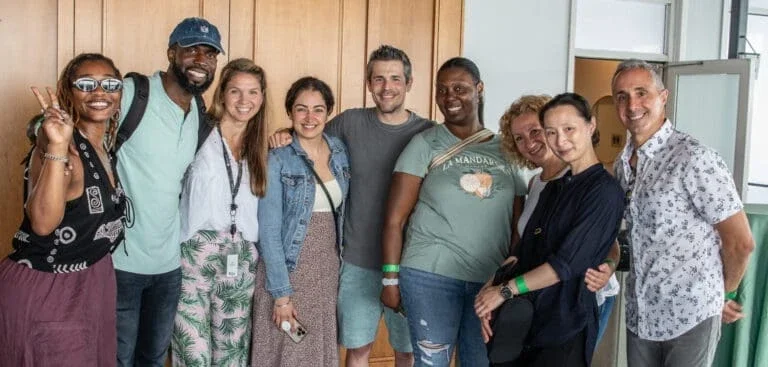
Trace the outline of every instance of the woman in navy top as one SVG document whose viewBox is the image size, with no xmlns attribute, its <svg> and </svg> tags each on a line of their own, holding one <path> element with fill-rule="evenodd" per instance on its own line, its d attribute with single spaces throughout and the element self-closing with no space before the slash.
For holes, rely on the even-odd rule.
<svg viewBox="0 0 768 367">
<path fill-rule="evenodd" d="M 562 178 L 550 182 L 541 193 L 537 205 L 528 222 L 516 251 L 518 261 L 516 278 L 497 286 L 485 288 L 478 297 L 475 308 L 482 318 L 501 305 L 505 299 L 528 293 L 535 307 L 532 324 L 521 355 L 509 366 L 590 366 L 597 332 L 597 307 L 594 294 L 588 290 L 584 280 L 586 269 L 597 267 L 605 259 L 616 236 L 623 211 L 623 194 L 618 184 L 602 166 L 594 151 L 596 123 L 584 98 L 571 92 L 557 96 L 545 105 L 539 113 L 547 140 L 547 144 L 553 153 L 568 164 L 570 169 Z"/>
</svg>

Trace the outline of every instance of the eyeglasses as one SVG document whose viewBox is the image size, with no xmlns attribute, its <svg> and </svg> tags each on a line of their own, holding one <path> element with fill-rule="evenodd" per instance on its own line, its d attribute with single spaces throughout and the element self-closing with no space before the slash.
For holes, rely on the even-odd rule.
<svg viewBox="0 0 768 367">
<path fill-rule="evenodd" d="M 79 90 L 85 92 L 92 92 L 96 90 L 100 85 L 104 92 L 109 93 L 114 93 L 120 91 L 122 88 L 123 83 L 121 80 L 114 78 L 109 78 L 101 80 L 100 81 L 89 77 L 84 77 L 76 80 L 71 84 Z"/>
</svg>

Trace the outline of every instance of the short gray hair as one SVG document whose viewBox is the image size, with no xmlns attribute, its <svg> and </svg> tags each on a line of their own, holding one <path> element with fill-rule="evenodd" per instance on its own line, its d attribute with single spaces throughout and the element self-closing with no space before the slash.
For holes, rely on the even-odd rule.
<svg viewBox="0 0 768 367">
<path fill-rule="evenodd" d="M 625 71 L 635 69 L 640 69 L 648 71 L 651 75 L 654 82 L 658 90 L 663 90 L 665 88 L 661 74 L 661 67 L 647 62 L 643 60 L 635 59 L 629 59 L 620 63 L 617 67 L 613 75 L 611 82 L 612 89 L 618 76 Z"/>
</svg>

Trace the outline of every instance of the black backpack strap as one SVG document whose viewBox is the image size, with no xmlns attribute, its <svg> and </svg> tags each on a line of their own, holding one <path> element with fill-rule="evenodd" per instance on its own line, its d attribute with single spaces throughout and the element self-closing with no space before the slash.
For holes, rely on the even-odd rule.
<svg viewBox="0 0 768 367">
<path fill-rule="evenodd" d="M 128 140 L 133 133 L 137 128 L 144 114 L 147 107 L 149 95 L 149 80 L 147 76 L 135 72 L 131 72 L 125 75 L 125 78 L 133 78 L 135 86 L 135 92 L 131 104 L 117 133 L 114 151 L 117 152 L 123 143 Z"/>
<path fill-rule="evenodd" d="M 206 108 L 205 103 L 201 95 L 195 95 L 194 97 L 197 105 L 198 115 L 199 120 L 198 135 L 198 141 L 196 151 L 200 149 L 203 144 L 210 134 L 213 128 L 213 124 L 206 113 Z"/>
</svg>

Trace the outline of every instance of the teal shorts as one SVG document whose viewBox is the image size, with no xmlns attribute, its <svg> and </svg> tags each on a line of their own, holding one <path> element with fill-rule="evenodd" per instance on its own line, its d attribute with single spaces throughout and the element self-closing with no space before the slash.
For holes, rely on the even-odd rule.
<svg viewBox="0 0 768 367">
<path fill-rule="evenodd" d="M 406 318 L 395 312 L 381 303 L 380 298 L 382 288 L 381 279 L 383 274 L 379 271 L 360 267 L 343 262 L 340 275 L 338 299 L 338 319 L 340 338 L 340 342 L 346 349 L 353 349 L 362 347 L 373 342 L 376 336 L 380 318 L 383 312 L 386 326 L 389 333 L 389 341 L 393 349 L 398 352 L 411 353 L 412 347 Z"/>
</svg>

